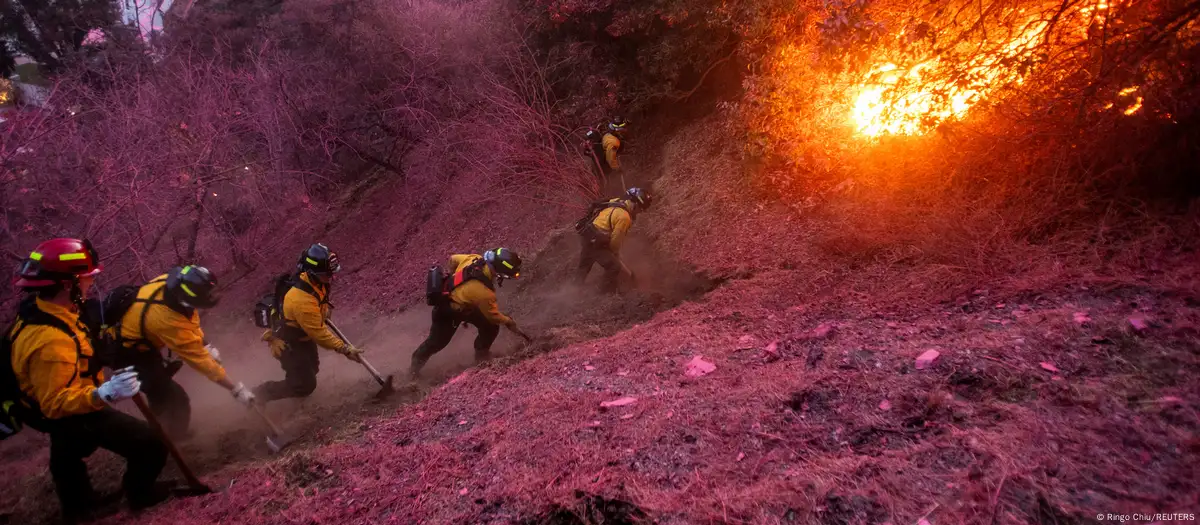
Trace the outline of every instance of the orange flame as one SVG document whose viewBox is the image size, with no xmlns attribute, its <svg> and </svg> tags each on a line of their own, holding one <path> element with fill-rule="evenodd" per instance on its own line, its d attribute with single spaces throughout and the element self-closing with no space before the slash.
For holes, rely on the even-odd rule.
<svg viewBox="0 0 1200 525">
<path fill-rule="evenodd" d="M 871 138 L 886 134 L 901 135 L 917 135 L 947 120 L 962 118 L 970 108 L 998 88 L 1024 80 L 1016 60 L 1036 45 L 1047 27 L 1047 22 L 1030 22 L 1021 34 L 1001 46 L 994 53 L 980 53 L 965 65 L 966 81 L 952 78 L 942 70 L 940 58 L 918 63 L 906 69 L 888 61 L 872 69 L 857 87 L 855 99 L 851 113 L 851 121 L 859 132 Z"/>
</svg>

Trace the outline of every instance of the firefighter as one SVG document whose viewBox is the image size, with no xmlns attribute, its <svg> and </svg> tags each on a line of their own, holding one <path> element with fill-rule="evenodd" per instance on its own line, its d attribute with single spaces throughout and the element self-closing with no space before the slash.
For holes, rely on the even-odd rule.
<svg viewBox="0 0 1200 525">
<path fill-rule="evenodd" d="M 112 408 L 117 402 L 131 398 L 139 392 L 140 384 L 136 370 L 121 370 L 105 383 L 79 311 L 96 275 L 101 271 L 98 256 L 88 241 L 60 237 L 41 243 L 19 267 L 15 285 L 27 293 L 19 308 L 18 317 L 7 335 L 12 344 L 11 366 L 21 393 L 22 418 L 30 427 L 50 435 L 50 472 L 66 522 L 89 518 L 99 500 L 90 482 L 84 459 L 101 447 L 126 459 L 123 488 L 130 507 L 136 510 L 152 506 L 168 498 L 168 491 L 154 482 L 165 465 L 167 449 L 147 423 Z"/>
<path fill-rule="evenodd" d="M 593 146 L 593 159 L 601 179 L 606 179 L 608 175 L 621 168 L 618 153 L 622 144 L 621 140 L 624 136 L 627 128 L 627 123 L 621 116 L 616 116 L 605 126 L 603 135 L 590 130 L 587 137 Z M 600 134 L 599 141 L 594 137 Z"/>
<path fill-rule="evenodd" d="M 269 330 L 263 334 L 263 339 L 268 342 L 273 355 L 278 359 L 285 373 L 285 380 L 264 382 L 253 390 L 259 403 L 285 398 L 306 397 L 315 390 L 319 363 L 318 346 L 338 352 L 353 361 L 358 362 L 363 351 L 341 339 L 329 329 L 327 324 L 332 306 L 329 301 L 333 276 L 341 267 L 336 254 L 323 244 L 317 243 L 309 247 L 301 256 L 297 266 L 298 273 L 283 296 L 281 318 L 283 327 L 275 333 Z"/>
<path fill-rule="evenodd" d="M 242 383 L 235 384 L 227 378 L 225 369 L 219 362 L 219 350 L 205 342 L 205 336 L 200 326 L 199 309 L 213 308 L 218 303 L 217 278 L 204 266 L 188 265 L 174 268 L 152 280 L 137 291 L 137 298 L 115 327 L 121 347 L 115 359 L 117 367 L 132 366 L 137 370 L 151 409 L 172 437 L 182 438 L 189 435 L 191 408 L 188 393 L 172 378 L 180 365 L 165 360 L 161 349 L 165 349 L 211 381 L 230 391 L 236 400 L 248 406 L 255 397 Z"/>
<path fill-rule="evenodd" d="M 635 187 L 627 190 L 624 196 L 594 205 L 589 216 L 585 218 L 579 230 L 581 238 L 581 255 L 576 277 L 577 282 L 582 285 L 594 264 L 599 264 L 605 269 L 604 292 L 616 292 L 619 280 L 622 275 L 631 280 L 635 277 L 620 258 L 620 251 L 628 231 L 638 213 L 649 208 L 652 201 L 651 195 L 643 189 Z"/>
<path fill-rule="evenodd" d="M 446 294 L 434 304 L 431 327 L 428 337 L 413 353 L 409 372 L 411 380 L 416 380 L 429 358 L 446 347 L 455 333 L 459 324 L 470 324 L 476 327 L 478 334 L 474 342 L 476 364 L 490 358 L 490 348 L 498 335 L 500 325 L 528 340 L 529 336 L 523 333 L 512 318 L 500 312 L 494 289 L 506 278 L 516 279 L 520 276 L 521 259 L 513 250 L 498 247 L 483 254 L 457 254 L 450 257 L 447 265 L 453 272 L 446 284 Z"/>
</svg>

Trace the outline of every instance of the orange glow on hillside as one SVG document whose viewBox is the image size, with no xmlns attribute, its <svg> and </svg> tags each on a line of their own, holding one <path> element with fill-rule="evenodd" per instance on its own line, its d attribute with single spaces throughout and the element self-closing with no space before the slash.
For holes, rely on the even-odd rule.
<svg viewBox="0 0 1200 525">
<path fill-rule="evenodd" d="M 871 138 L 886 134 L 901 135 L 917 135 L 947 120 L 962 118 L 970 108 L 996 89 L 1010 84 L 1022 82 L 1023 78 L 1018 59 L 1038 43 L 1048 25 L 1044 22 L 1032 22 L 1017 36 L 990 52 L 981 52 L 961 69 L 966 74 L 956 78 L 952 77 L 953 72 L 943 67 L 939 59 L 933 59 L 903 68 L 892 62 L 885 62 L 873 68 L 854 89 L 856 93 L 851 113 L 851 120 L 857 131 Z"/>
</svg>

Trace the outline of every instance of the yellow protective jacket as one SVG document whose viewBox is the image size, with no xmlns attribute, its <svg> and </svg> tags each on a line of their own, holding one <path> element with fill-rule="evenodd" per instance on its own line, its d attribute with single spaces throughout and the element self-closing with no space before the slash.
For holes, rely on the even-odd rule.
<svg viewBox="0 0 1200 525">
<path fill-rule="evenodd" d="M 625 209 L 617 207 L 610 207 L 602 210 L 593 221 L 592 225 L 600 232 L 610 237 L 609 248 L 615 253 L 619 252 L 620 248 L 633 221 L 631 214 Z M 633 207 L 631 202 L 625 201 L 627 207 Z M 613 199 L 608 202 L 620 201 L 623 199 Z"/>
<path fill-rule="evenodd" d="M 473 279 L 465 282 L 452 290 L 449 295 L 451 306 L 456 312 L 464 312 L 472 308 L 478 308 L 485 318 L 493 324 L 506 326 L 514 323 L 511 318 L 500 312 L 495 292 L 482 282 Z M 483 256 L 476 254 L 458 254 L 450 256 L 449 266 L 455 269 L 455 273 L 463 270 Z M 495 274 L 485 265 L 483 269 L 484 274 L 490 279 L 495 279 Z"/>
<path fill-rule="evenodd" d="M 605 153 L 605 159 L 611 169 L 620 169 L 620 163 L 617 157 L 617 152 L 621 146 L 621 140 L 612 133 L 607 133 L 602 138 L 602 146 Z"/>
<path fill-rule="evenodd" d="M 300 273 L 300 279 L 311 287 L 317 295 L 316 297 L 294 286 L 285 294 L 282 305 L 283 309 L 282 317 L 286 325 L 290 327 L 299 327 L 306 334 L 299 341 L 313 341 L 320 346 L 329 349 L 340 352 L 346 347 L 346 343 L 336 336 L 325 323 L 329 319 L 330 311 L 330 306 L 327 300 L 329 293 L 328 287 L 311 281 L 306 273 Z"/>
<path fill-rule="evenodd" d="M 163 303 L 167 277 L 164 273 L 139 289 L 136 300 L 120 321 L 120 336 L 127 346 L 137 346 L 139 351 L 151 351 L 156 352 L 165 347 L 178 356 L 191 367 L 213 382 L 226 378 L 226 370 L 213 359 L 205 348 L 205 340 L 198 313 L 193 309 L 189 317 Z M 144 340 L 149 346 L 135 344 Z"/>
<path fill-rule="evenodd" d="M 74 333 L 75 339 L 54 326 L 38 325 L 21 326 L 25 323 L 19 318 L 9 335 L 20 331 L 13 343 L 11 365 L 22 391 L 37 403 L 44 417 L 54 419 L 99 411 L 105 404 L 93 395 L 96 389 L 104 381 L 99 370 L 93 375 L 87 373 L 94 354 L 85 327 L 80 321 L 78 311 L 36 298 L 36 308 L 64 322 Z"/>
</svg>

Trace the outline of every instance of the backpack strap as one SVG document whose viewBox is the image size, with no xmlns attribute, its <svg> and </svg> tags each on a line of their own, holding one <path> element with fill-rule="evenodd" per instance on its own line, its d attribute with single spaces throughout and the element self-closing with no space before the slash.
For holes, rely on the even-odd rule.
<svg viewBox="0 0 1200 525">
<path fill-rule="evenodd" d="M 452 291 L 466 282 L 472 280 L 478 280 L 491 290 L 495 291 L 493 280 L 489 278 L 483 270 L 483 266 L 487 263 L 481 256 L 469 265 L 454 273 L 453 279 L 447 283 L 448 291 Z"/>
<path fill-rule="evenodd" d="M 592 212 L 589 219 L 594 220 L 603 210 L 611 208 L 619 208 L 624 210 L 628 213 L 632 213 L 624 199 L 617 198 L 612 200 L 603 201 L 593 204 Z"/>
<path fill-rule="evenodd" d="M 139 338 L 129 339 L 123 337 L 122 323 L 119 319 L 115 325 L 115 332 L 123 348 L 135 350 L 139 348 L 149 351 L 157 350 L 146 335 L 146 324 L 149 310 L 152 305 L 163 305 L 187 317 L 191 315 L 190 311 L 180 311 L 181 307 L 176 307 L 165 300 L 166 279 L 155 279 L 146 284 L 164 283 L 164 284 L 154 291 L 146 298 L 136 298 L 132 301 L 143 305 L 139 318 Z"/>
<path fill-rule="evenodd" d="M 591 207 L 589 215 L 585 220 L 585 226 L 590 226 L 599 215 L 603 211 L 610 208 L 618 208 L 624 210 L 633 218 L 633 212 L 629 207 L 624 199 L 617 198 L 612 200 L 594 202 Z M 608 229 L 611 233 L 613 226 L 611 212 L 608 219 Z"/>
<path fill-rule="evenodd" d="M 79 371 L 78 366 L 79 360 L 84 358 L 82 350 L 82 344 L 74 330 L 63 320 L 41 310 L 33 300 L 21 305 L 18 316 L 21 324 L 11 335 L 10 340 L 14 344 L 22 331 L 28 326 L 35 325 L 49 326 L 63 332 L 71 338 L 75 345 L 76 353 L 76 373 L 72 375 L 82 378 L 92 378 L 99 372 L 101 367 L 98 359 L 94 356 L 88 357 L 89 365 L 87 370 Z M 62 387 L 67 387 L 74 383 L 74 379 L 72 379 Z"/>
<path fill-rule="evenodd" d="M 321 297 L 315 289 L 315 288 L 308 283 L 297 277 L 292 286 L 312 296 L 318 300 L 319 306 L 329 305 L 328 292 L 325 297 Z"/>
<path fill-rule="evenodd" d="M 276 298 L 280 326 L 275 331 L 275 336 L 287 342 L 301 341 L 309 335 L 297 324 L 293 325 L 288 323 L 296 323 L 295 320 L 285 318 L 283 312 L 284 297 L 293 287 L 317 299 L 319 308 L 328 305 L 332 308 L 328 291 L 323 298 L 312 285 L 301 279 L 299 273 L 291 276 L 291 283 L 287 290 Z"/>
</svg>

